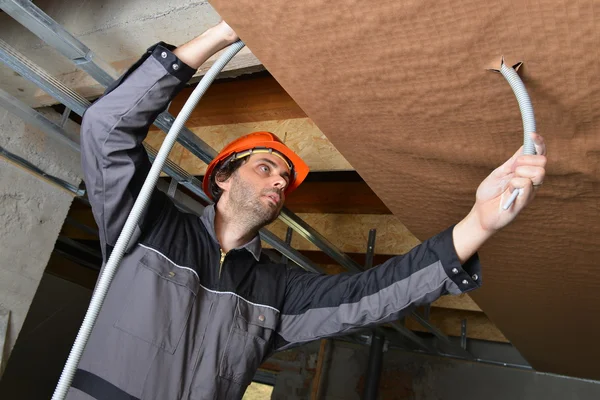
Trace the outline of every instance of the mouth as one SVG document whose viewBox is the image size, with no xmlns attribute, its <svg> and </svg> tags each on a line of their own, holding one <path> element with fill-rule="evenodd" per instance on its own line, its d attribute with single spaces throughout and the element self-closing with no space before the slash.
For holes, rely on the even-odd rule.
<svg viewBox="0 0 600 400">
<path fill-rule="evenodd" d="M 278 205 L 280 201 L 280 197 L 278 194 L 274 193 L 270 193 L 264 196 L 265 197 L 270 200 L 273 204 L 277 206 Z"/>
</svg>

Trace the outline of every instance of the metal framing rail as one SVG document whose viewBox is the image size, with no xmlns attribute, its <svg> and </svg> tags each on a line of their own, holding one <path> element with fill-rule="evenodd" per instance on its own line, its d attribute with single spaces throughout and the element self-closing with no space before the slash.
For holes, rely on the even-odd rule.
<svg viewBox="0 0 600 400">
<path fill-rule="evenodd" d="M 60 102 L 64 104 L 78 114 L 82 116 L 84 112 L 91 104 L 87 99 L 75 92 L 24 56 L 8 44 L 4 40 L 0 39 L 0 60 L 20 75 L 35 84 Z"/>
<path fill-rule="evenodd" d="M 0 0 L 0 8 L 70 60 L 104 86 L 111 85 L 117 73 L 106 63 L 100 59 L 86 46 L 30 1 L 26 0 Z M 0 59 L 19 74 L 33 82 L 77 114 L 82 115 L 91 103 L 86 99 L 66 86 L 10 47 L 7 43 L 0 39 Z M 281 220 L 303 237 L 315 245 L 350 272 L 360 272 L 362 268 L 309 225 L 288 209 L 284 208 L 280 216 Z M 202 161 L 209 163 L 218 153 L 184 126 L 177 141 Z M 266 230 L 260 230 L 261 238 L 303 268 L 313 271 L 319 270 L 309 260 L 272 233 Z M 178 182 L 206 201 L 209 200 L 202 190 L 200 182 L 172 162 L 168 162 L 163 170 Z M 413 317 L 444 343 L 454 348 L 458 347 L 458 355 L 470 359 L 474 357 L 464 349 L 454 345 L 443 333 L 417 314 L 413 312 Z M 436 349 L 426 343 L 413 332 L 399 323 L 392 323 L 392 327 L 425 351 L 440 354 Z M 155 125 L 165 132 L 169 131 L 175 119 L 170 113 L 162 112 L 156 120 Z M 52 134 L 56 134 L 58 126 L 43 120 L 37 121 L 39 127 Z M 21 112 L 27 118 L 38 118 L 34 110 L 17 107 L 16 113 Z M 155 155 L 155 150 L 146 145 L 151 160 Z"/>
<path fill-rule="evenodd" d="M 43 131 L 50 136 L 65 144 L 74 150 L 80 151 L 79 145 L 70 139 L 62 127 L 56 124 L 37 111 L 35 110 L 0 88 L 0 106 L 2 106 L 10 112 L 18 116 L 27 123 L 35 126 Z"/>
<path fill-rule="evenodd" d="M 95 54 L 86 46 L 67 32 L 64 28 L 31 2 L 28 0 L 0 0 L 0 7 L 9 15 L 62 54 L 68 58 L 80 68 L 92 76 L 104 86 L 108 86 L 116 78 L 117 73 L 112 67 L 95 56 Z"/>
<path fill-rule="evenodd" d="M 12 153 L 0 146 L 0 157 L 4 158 L 14 164 L 33 173 L 41 178 L 70 192 L 76 196 L 81 196 L 85 194 L 85 191 L 61 179 L 46 173 L 28 161 L 19 156 Z"/>
<path fill-rule="evenodd" d="M 29 1 L 23 0 L 0 0 L 0 7 L 8 14 L 70 60 L 73 53 L 87 47 L 37 7 Z M 28 60 L 1 40 L 2 47 L 3 61 L 16 71 L 40 86 L 47 92 L 81 116 L 90 103 L 85 99 L 72 107 L 64 101 L 65 95 L 69 92 L 74 98 L 81 101 L 82 97 L 39 68 L 35 68 L 35 64 Z M 361 267 L 295 214 L 284 208 L 281 213 L 280 219 L 351 272 L 359 272 Z M 204 162 L 209 163 L 218 153 L 188 129 L 183 127 L 177 141 L 193 154 Z M 108 86 L 112 81 L 106 83 L 106 74 L 102 68 L 106 64 L 96 57 L 83 64 L 82 68 L 101 84 Z M 167 112 L 162 112 L 155 121 L 155 125 L 165 132 L 170 130 L 175 118 Z"/>
<path fill-rule="evenodd" d="M 383 362 L 383 356 L 386 338 L 384 330 L 380 328 L 374 329 L 371 335 L 371 341 L 368 364 L 366 372 L 363 396 L 363 400 L 376 400 L 378 391 L 381 374 L 381 370 Z M 369 269 L 373 266 L 373 262 L 376 236 L 376 229 L 371 229 L 369 232 L 367 245 L 365 265 L 365 269 Z"/>
</svg>

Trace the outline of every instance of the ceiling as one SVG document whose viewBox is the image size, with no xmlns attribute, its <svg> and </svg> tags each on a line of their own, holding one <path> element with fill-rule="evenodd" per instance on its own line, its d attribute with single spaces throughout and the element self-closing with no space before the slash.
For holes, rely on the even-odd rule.
<svg viewBox="0 0 600 400">
<path fill-rule="evenodd" d="M 511 89 L 501 76 L 486 70 L 505 56 L 508 61 L 525 61 L 521 73 L 533 102 L 539 130 L 545 137 L 549 148 L 547 178 L 534 204 L 522 213 L 518 221 L 489 241 L 481 251 L 484 287 L 473 294 L 478 304 L 537 370 L 600 379 L 600 347 L 594 345 L 600 335 L 600 271 L 600 118 L 600 90 L 598 52 L 600 41 L 599 4 L 594 1 L 565 2 L 553 0 L 533 1 L 382 1 L 372 4 L 348 0 L 333 2 L 322 0 L 295 2 L 232 0 L 212 0 L 213 4 L 270 72 L 371 187 L 384 203 L 419 239 L 424 239 L 457 222 L 469 212 L 478 183 L 519 148 L 522 137 L 520 114 Z"/>
</svg>

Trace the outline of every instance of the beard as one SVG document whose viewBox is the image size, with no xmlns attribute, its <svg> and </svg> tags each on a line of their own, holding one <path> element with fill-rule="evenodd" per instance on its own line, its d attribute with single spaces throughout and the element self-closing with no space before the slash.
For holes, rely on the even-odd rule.
<svg viewBox="0 0 600 400">
<path fill-rule="evenodd" d="M 259 191 L 249 182 L 243 180 L 236 173 L 232 177 L 232 185 L 230 191 L 229 197 L 231 208 L 239 222 L 250 229 L 258 229 L 271 223 L 277 219 L 281 210 L 281 206 L 270 203 L 265 203 L 261 197 L 272 193 L 276 193 L 281 197 L 281 192 L 271 189 Z"/>
</svg>

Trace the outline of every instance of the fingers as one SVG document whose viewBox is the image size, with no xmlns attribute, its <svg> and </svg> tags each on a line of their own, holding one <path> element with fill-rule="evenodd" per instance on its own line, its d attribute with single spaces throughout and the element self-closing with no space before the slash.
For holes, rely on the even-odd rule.
<svg viewBox="0 0 600 400">
<path fill-rule="evenodd" d="M 513 157 L 514 159 L 516 155 L 516 160 L 513 165 L 513 168 L 523 165 L 532 165 L 536 166 L 545 167 L 547 162 L 546 153 L 546 146 L 544 140 L 542 136 L 536 133 L 529 134 L 534 142 L 534 144 L 536 151 L 536 155 L 522 155 L 522 146 L 519 150 Z"/>
<path fill-rule="evenodd" d="M 529 178 L 534 186 L 538 186 L 542 184 L 545 176 L 545 170 L 543 167 L 527 165 L 528 166 L 520 166 L 516 168 L 515 173 L 516 177 L 523 178 Z"/>
<path fill-rule="evenodd" d="M 545 142 L 542 136 L 536 133 L 531 133 L 530 136 L 533 140 L 537 156 L 538 155 L 546 156 L 546 147 Z"/>
<path fill-rule="evenodd" d="M 540 167 L 545 168 L 547 162 L 547 158 L 543 155 L 521 155 L 517 157 L 514 163 L 513 168 L 514 170 L 520 166 L 536 166 Z"/>
<path fill-rule="evenodd" d="M 543 137 L 536 133 L 532 133 L 531 137 L 534 143 L 536 155 L 522 155 L 522 147 L 505 163 L 494 172 L 508 176 L 513 175 L 509 182 L 507 194 L 509 201 L 502 207 L 506 210 L 511 202 L 516 198 L 516 202 L 521 205 L 514 209 L 517 210 L 526 205 L 535 197 L 535 194 L 544 180 L 545 176 L 545 169 L 547 161 L 546 154 L 546 147 Z"/>
<path fill-rule="evenodd" d="M 534 195 L 533 184 L 530 178 L 515 177 L 510 180 L 508 190 L 511 195 L 515 190 L 521 190 L 521 194 L 517 197 L 517 201 L 521 202 L 525 200 L 528 201 L 532 199 Z"/>
<path fill-rule="evenodd" d="M 513 173 L 517 176 L 529 177 L 535 185 L 539 185 L 543 182 L 545 175 L 545 167 L 547 162 L 546 153 L 546 146 L 543 137 L 536 133 L 532 133 L 531 136 L 536 149 L 536 155 L 523 155 L 523 146 L 520 147 L 515 154 L 491 174 L 496 177 L 502 177 Z"/>
<path fill-rule="evenodd" d="M 529 178 L 532 182 L 535 189 L 536 189 L 544 182 L 545 176 L 545 168 L 547 161 L 546 155 L 521 155 L 516 160 L 513 165 L 515 176 L 518 177 Z M 545 145 L 541 150 L 545 151 Z"/>
</svg>

